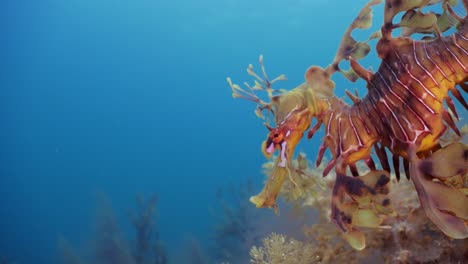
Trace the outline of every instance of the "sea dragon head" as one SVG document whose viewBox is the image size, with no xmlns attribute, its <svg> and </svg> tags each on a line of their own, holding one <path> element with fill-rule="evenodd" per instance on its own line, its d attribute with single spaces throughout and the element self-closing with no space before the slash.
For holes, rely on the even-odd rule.
<svg viewBox="0 0 468 264">
<path fill-rule="evenodd" d="M 277 166 L 282 167 L 287 167 L 289 161 L 293 156 L 295 147 L 303 136 L 304 133 L 310 126 L 313 113 L 304 100 L 305 98 L 303 94 L 307 91 L 307 86 L 304 84 L 286 93 L 284 93 L 273 98 L 272 105 L 272 112 L 275 118 L 276 127 L 272 127 L 268 124 L 265 125 L 269 131 L 267 138 L 262 144 L 262 153 L 269 159 L 278 149 L 279 153 Z"/>
<path fill-rule="evenodd" d="M 227 79 L 233 93 L 233 98 L 241 98 L 255 102 L 258 104 L 256 111 L 257 116 L 266 120 L 265 125 L 269 131 L 266 139 L 262 145 L 262 152 L 267 158 L 271 158 L 278 150 L 278 156 L 273 171 L 263 189 L 258 195 L 251 197 L 250 201 L 258 207 L 274 208 L 277 212 L 276 199 L 280 189 L 287 174 L 293 183 L 295 182 L 291 177 L 291 162 L 297 145 L 311 124 L 312 118 L 320 115 L 326 104 L 322 97 L 330 91 L 323 87 L 323 83 L 334 86 L 334 84 L 320 81 L 320 74 L 325 74 L 321 68 L 316 67 L 310 72 L 306 72 L 306 79 L 311 78 L 314 82 L 306 82 L 291 90 L 288 91 L 272 89 L 272 84 L 279 80 L 286 80 L 284 74 L 270 81 L 268 78 L 263 65 L 263 58 L 261 55 L 259 60 L 263 75 L 263 78 L 259 77 L 253 70 L 253 66 L 249 65 L 247 72 L 256 79 L 254 87 L 246 84 L 247 89 L 243 89 L 238 84 L 233 84 L 230 78 Z M 260 90 L 266 92 L 270 101 L 268 102 L 264 101 L 254 93 Z M 274 126 L 270 125 L 270 117 L 272 114 L 274 121 Z M 263 116 L 264 111 L 268 113 L 267 117 Z M 330 78 L 325 78 L 327 82 Z"/>
<path fill-rule="evenodd" d="M 269 131 L 267 138 L 262 145 L 262 151 L 268 159 L 279 149 L 279 161 L 277 166 L 286 167 L 288 159 L 291 159 L 295 148 L 298 143 L 303 136 L 305 131 L 311 126 L 312 117 L 319 117 L 327 107 L 325 98 L 332 96 L 334 84 L 329 77 L 326 71 L 319 67 L 313 65 L 306 73 L 305 78 L 308 81 L 291 90 L 275 96 L 271 98 L 271 101 L 267 108 L 272 111 L 275 121 L 276 127 L 272 127 L 267 124 L 265 124 Z M 314 132 L 320 127 L 320 120 L 317 118 L 318 125 L 309 132 L 308 137 L 311 137 Z"/>
</svg>

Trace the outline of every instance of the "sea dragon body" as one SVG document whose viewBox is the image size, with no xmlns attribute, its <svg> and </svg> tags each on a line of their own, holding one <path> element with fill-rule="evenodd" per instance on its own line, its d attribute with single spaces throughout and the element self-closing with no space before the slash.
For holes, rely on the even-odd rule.
<svg viewBox="0 0 468 264">
<path fill-rule="evenodd" d="M 275 199 L 283 181 L 288 174 L 288 167 L 296 146 L 315 118 L 317 122 L 308 133 L 308 139 L 323 125 L 326 135 L 318 153 L 317 167 L 321 162 L 326 150 L 330 150 L 332 158 L 324 170 L 324 177 L 334 168 L 336 177 L 332 195 L 332 219 L 352 246 L 357 249 L 364 249 L 365 237 L 357 228 L 361 216 L 359 204 L 363 197 L 371 197 L 372 202 L 383 208 L 390 206 L 388 199 L 384 198 L 388 190 L 387 184 L 390 180 L 387 150 L 391 153 L 395 173 L 398 181 L 400 177 L 400 158 L 407 176 L 412 179 L 426 215 L 446 234 L 454 238 L 468 238 L 468 200 L 466 187 L 455 187 L 444 183 L 455 176 L 467 180 L 468 160 L 468 146 L 462 143 L 455 143 L 442 147 L 440 139 L 446 132 L 448 126 L 461 135 L 452 117 L 459 118 L 449 92 L 468 110 L 467 105 L 456 85 L 468 92 L 468 15 L 461 19 L 452 11 L 449 1 L 442 1 L 446 17 L 449 13 L 457 22 L 457 31 L 447 36 L 442 36 L 438 21 L 419 10 L 431 1 L 408 1 L 386 0 L 384 23 L 380 31 L 377 52 L 382 61 L 377 71 L 373 73 L 363 68 L 356 60 L 362 57 L 362 46 L 351 38 L 350 33 L 355 28 L 365 28 L 370 18 L 370 8 L 381 0 L 373 0 L 366 5 L 345 34 L 334 62 L 325 69 L 313 65 L 306 71 L 304 84 L 288 92 L 273 96 L 273 90 L 262 65 L 265 79 L 260 78 L 250 69 L 249 73 L 262 83 L 253 88 L 266 90 L 271 98 L 271 103 L 265 103 L 252 93 L 247 93 L 228 79 L 234 95 L 258 102 L 260 111 L 266 109 L 272 112 L 275 117 L 276 128 L 268 127 L 270 131 L 267 139 L 261 147 L 267 157 L 279 150 L 276 168 L 262 192 L 250 200 L 259 207 L 276 207 Z M 350 105 L 333 95 L 334 84 L 330 78 L 335 71 L 342 71 L 337 64 L 342 60 L 349 60 L 352 70 L 346 73 L 352 79 L 358 76 L 367 82 L 368 94 L 360 99 L 348 92 L 354 104 Z M 433 39 L 414 40 L 406 36 L 393 38 L 391 34 L 394 28 L 405 26 L 416 32 L 427 32 L 428 23 L 435 35 Z M 360 176 L 355 162 L 365 161 L 370 170 L 368 174 L 358 177 L 348 177 L 347 167 L 353 176 Z M 373 148 L 383 170 L 377 170 L 372 157 Z M 394 15 L 404 11 L 401 23 L 393 24 Z M 463 0 L 464 7 L 468 10 L 468 1 Z M 446 110 L 445 103 L 451 111 Z"/>
</svg>

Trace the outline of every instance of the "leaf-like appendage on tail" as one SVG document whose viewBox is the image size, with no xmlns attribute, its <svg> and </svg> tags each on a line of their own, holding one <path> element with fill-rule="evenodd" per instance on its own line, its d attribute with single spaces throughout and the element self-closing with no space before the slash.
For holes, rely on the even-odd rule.
<svg viewBox="0 0 468 264">
<path fill-rule="evenodd" d="M 444 233 L 453 238 L 462 239 L 468 237 L 468 202 L 467 191 L 464 185 L 467 180 L 468 162 L 468 146 L 462 143 L 454 143 L 434 153 L 430 158 L 423 160 L 415 158 L 410 162 L 411 177 L 415 185 L 422 206 L 427 215 Z"/>
</svg>

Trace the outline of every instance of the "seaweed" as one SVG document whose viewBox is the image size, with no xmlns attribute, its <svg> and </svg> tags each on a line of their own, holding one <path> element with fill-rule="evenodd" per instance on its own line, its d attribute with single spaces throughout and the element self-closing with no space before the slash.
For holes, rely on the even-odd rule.
<svg viewBox="0 0 468 264">
<path fill-rule="evenodd" d="M 61 262 L 65 264 L 75 264 L 96 263 L 103 264 L 107 263 L 112 264 L 164 264 L 168 263 L 167 254 L 164 245 L 160 239 L 159 234 L 155 225 L 155 217 L 157 200 L 155 195 L 146 200 L 141 195 L 136 198 L 137 208 L 131 215 L 130 220 L 132 224 L 135 235 L 135 239 L 129 239 L 124 236 L 118 224 L 109 201 L 104 195 L 99 195 L 94 235 L 95 237 L 91 243 L 92 249 L 91 257 L 87 258 L 81 257 L 69 244 L 63 237 L 59 239 L 58 244 L 61 257 Z"/>
<path fill-rule="evenodd" d="M 260 243 L 264 237 L 274 231 L 286 233 L 290 237 L 296 239 L 305 239 L 305 235 L 302 230 L 306 223 L 315 217 L 313 210 L 310 208 L 301 207 L 293 203 L 281 204 L 282 208 L 281 215 L 276 215 L 270 210 L 259 210 L 254 207 L 249 202 L 248 198 L 254 188 L 251 181 L 246 181 L 237 186 L 233 185 L 221 189 L 217 192 L 216 196 L 218 203 L 213 212 L 215 219 L 215 227 L 213 233 L 213 247 L 210 248 L 214 259 L 211 263 L 247 263 L 249 258 L 248 253 L 251 247 Z M 267 176 L 271 167 L 267 163 L 268 167 L 264 167 L 264 172 Z M 289 180 L 283 188 L 288 188 L 291 184 Z M 295 195 L 302 197 L 298 190 Z M 298 178 L 298 183 L 303 184 Z"/>
<path fill-rule="evenodd" d="M 161 242 L 154 223 L 154 216 L 156 209 L 156 204 L 157 200 L 155 195 L 146 200 L 141 196 L 137 197 L 138 210 L 132 214 L 132 222 L 136 235 L 135 247 L 134 252 L 135 252 L 134 257 L 136 264 L 153 263 L 163 264 L 167 263 L 167 258 L 164 246 Z"/>
<path fill-rule="evenodd" d="M 213 240 L 214 244 L 212 250 L 214 259 L 219 262 L 227 262 L 238 263 L 247 261 L 247 257 L 245 254 L 251 246 L 260 241 L 262 234 L 258 233 L 260 222 L 258 221 L 260 212 L 253 207 L 248 201 L 248 195 L 252 192 L 253 188 L 251 181 L 248 181 L 241 184 L 237 187 L 233 185 L 228 186 L 228 188 L 220 188 L 216 194 L 217 205 L 213 208 L 212 213 L 215 223 L 213 233 Z"/>
</svg>

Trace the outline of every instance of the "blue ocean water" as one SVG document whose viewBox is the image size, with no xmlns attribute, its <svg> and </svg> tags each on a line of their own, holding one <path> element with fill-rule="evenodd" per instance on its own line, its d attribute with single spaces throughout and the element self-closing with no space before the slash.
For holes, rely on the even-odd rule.
<svg viewBox="0 0 468 264">
<path fill-rule="evenodd" d="M 0 2 L 1 32 L 1 99 L 0 194 L 2 206 L 0 213 L 0 257 L 8 263 L 61 263 L 58 241 L 65 238 L 86 259 L 92 239 L 99 196 L 104 195 L 110 201 L 117 220 L 125 234 L 132 233 L 127 213 L 134 209 L 136 195 L 157 196 L 157 215 L 156 226 L 167 249 L 170 264 L 175 262 L 187 239 L 197 239 L 209 256 L 216 220 L 217 190 L 252 179 L 256 191 L 260 189 L 264 179 L 260 166 L 265 160 L 259 150 L 267 131 L 254 113 L 254 103 L 232 99 L 226 76 L 238 83 L 251 80 L 244 70 L 250 62 L 257 65 L 258 56 L 263 53 L 269 76 L 285 73 L 289 79 L 280 87 L 291 89 L 302 82 L 305 69 L 312 64 L 325 66 L 332 60 L 343 33 L 366 1 L 295 0 L 291 1 L 202 0 L 198 1 L 130 0 L 17 0 Z M 320 135 L 303 144 L 299 148 L 313 158 L 318 148 Z M 338 78 L 338 93 L 360 87 Z M 381 23 L 381 12 L 376 11 L 376 24 Z"/>
</svg>

